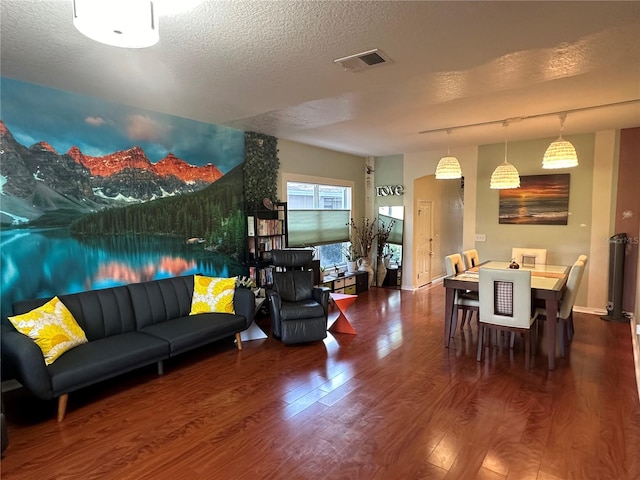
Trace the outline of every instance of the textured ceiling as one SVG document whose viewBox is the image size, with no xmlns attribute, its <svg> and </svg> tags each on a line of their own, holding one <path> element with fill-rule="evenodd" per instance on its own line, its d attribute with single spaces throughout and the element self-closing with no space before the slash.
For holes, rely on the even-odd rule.
<svg viewBox="0 0 640 480">
<path fill-rule="evenodd" d="M 197 120 L 261 132 L 283 138 L 355 154 L 378 156 L 446 148 L 446 132 L 425 133 L 421 131 L 488 122 L 498 123 L 452 130 L 451 146 L 495 143 L 505 139 L 501 121 L 640 99 L 640 2 L 566 2 L 274 1 L 204 1 L 185 13 L 160 16 L 160 43 L 147 49 L 129 50 L 105 46 L 82 36 L 72 25 L 72 0 L 1 0 L 1 75 Z M 640 102 L 614 107 L 591 109 L 568 114 L 565 134 L 640 126 Z M 509 124 L 510 140 L 557 136 L 560 122 L 556 116 L 543 116 Z M 333 63 L 334 59 L 372 49 L 381 49 L 393 62 L 354 74 Z"/>
</svg>

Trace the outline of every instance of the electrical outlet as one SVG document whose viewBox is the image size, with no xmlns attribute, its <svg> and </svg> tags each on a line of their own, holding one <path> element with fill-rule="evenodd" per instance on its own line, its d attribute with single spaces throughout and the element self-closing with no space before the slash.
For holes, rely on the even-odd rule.
<svg viewBox="0 0 640 480">
<path fill-rule="evenodd" d="M 475 241 L 478 242 L 485 242 L 486 240 L 486 234 L 476 234 L 475 237 Z"/>
</svg>

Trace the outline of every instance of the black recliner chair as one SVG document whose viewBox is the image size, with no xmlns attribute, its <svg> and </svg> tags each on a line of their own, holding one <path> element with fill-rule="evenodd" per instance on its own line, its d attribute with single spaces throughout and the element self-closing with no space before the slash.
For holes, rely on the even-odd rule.
<svg viewBox="0 0 640 480">
<path fill-rule="evenodd" d="M 328 303 L 330 290 L 326 287 L 314 287 L 313 272 L 310 268 L 313 254 L 311 250 L 275 250 L 271 251 L 273 266 L 285 271 L 274 271 L 273 276 L 273 289 L 267 291 L 272 322 L 273 335 L 284 343 L 289 344 L 303 343 L 317 341 L 326 338 L 327 332 Z"/>
</svg>

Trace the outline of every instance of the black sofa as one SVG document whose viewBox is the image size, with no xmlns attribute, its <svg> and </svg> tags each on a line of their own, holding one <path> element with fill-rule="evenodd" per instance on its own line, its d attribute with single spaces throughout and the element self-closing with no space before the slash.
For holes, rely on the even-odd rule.
<svg viewBox="0 0 640 480">
<path fill-rule="evenodd" d="M 225 338 L 235 336 L 238 350 L 242 349 L 240 332 L 248 328 L 254 318 L 255 298 L 251 290 L 239 288 L 234 291 L 234 313 L 204 313 L 190 316 L 194 277 L 190 275 L 59 296 L 84 331 L 88 342 L 66 352 L 50 365 L 46 367 L 42 352 L 36 343 L 27 336 L 18 332 L 6 318 L 2 319 L 1 353 L 3 368 L 6 362 L 17 380 L 36 397 L 47 400 L 58 397 L 58 422 L 64 418 L 69 393 L 87 386 L 150 364 L 158 363 L 158 374 L 163 374 L 163 361 L 188 350 Z M 51 298 L 17 301 L 13 306 L 14 315 L 25 313 L 46 303 Z"/>
</svg>

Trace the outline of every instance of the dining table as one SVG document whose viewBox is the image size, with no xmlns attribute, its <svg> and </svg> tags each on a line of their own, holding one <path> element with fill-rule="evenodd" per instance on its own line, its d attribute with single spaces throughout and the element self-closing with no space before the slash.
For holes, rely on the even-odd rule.
<svg viewBox="0 0 640 480">
<path fill-rule="evenodd" d="M 557 318 L 558 306 L 565 288 L 570 266 L 558 265 L 536 265 L 531 267 L 519 267 L 522 269 L 531 271 L 531 287 L 533 300 L 543 301 L 546 310 L 548 365 L 549 370 L 553 370 L 555 366 Z M 505 269 L 510 268 L 511 262 L 495 261 L 485 261 L 479 265 L 463 272 L 445 277 L 443 283 L 446 289 L 445 302 L 444 345 L 447 349 L 450 344 L 451 330 L 453 323 L 455 290 L 479 291 L 479 269 L 483 267 Z"/>
</svg>

